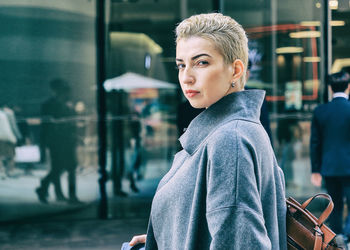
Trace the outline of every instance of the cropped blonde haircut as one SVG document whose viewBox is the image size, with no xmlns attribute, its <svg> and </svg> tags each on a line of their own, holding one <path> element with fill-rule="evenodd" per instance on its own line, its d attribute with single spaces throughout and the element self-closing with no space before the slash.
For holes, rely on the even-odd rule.
<svg viewBox="0 0 350 250">
<path fill-rule="evenodd" d="M 244 65 L 244 73 L 240 80 L 240 87 L 243 88 L 246 80 L 246 70 L 248 63 L 248 39 L 244 30 L 241 25 L 232 18 L 228 16 L 225 16 L 220 13 L 211 13 L 205 14 L 194 15 L 186 19 L 179 23 L 176 29 L 176 43 L 182 39 L 187 39 L 191 37 L 200 37 L 208 40 L 212 42 L 217 50 L 223 57 L 226 64 L 233 63 L 236 59 L 240 59 Z"/>
</svg>

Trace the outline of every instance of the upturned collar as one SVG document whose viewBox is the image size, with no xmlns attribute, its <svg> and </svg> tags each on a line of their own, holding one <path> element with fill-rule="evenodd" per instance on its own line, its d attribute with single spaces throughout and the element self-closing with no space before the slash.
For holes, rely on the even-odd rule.
<svg viewBox="0 0 350 250">
<path fill-rule="evenodd" d="M 221 125 L 233 120 L 246 120 L 259 123 L 260 111 L 265 94 L 264 90 L 245 90 L 233 93 L 224 97 L 199 114 L 196 118 L 194 118 L 185 132 L 179 139 L 182 146 L 191 156 L 203 141 L 207 137 Z"/>
</svg>

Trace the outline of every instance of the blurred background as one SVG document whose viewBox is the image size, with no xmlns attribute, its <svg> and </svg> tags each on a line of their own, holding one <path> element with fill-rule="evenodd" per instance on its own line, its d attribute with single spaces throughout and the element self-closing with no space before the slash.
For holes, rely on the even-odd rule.
<svg viewBox="0 0 350 250">
<path fill-rule="evenodd" d="M 217 11 L 231 16 L 244 26 L 249 39 L 250 76 L 246 86 L 265 90 L 270 138 L 279 163 L 285 174 L 287 194 L 302 199 L 321 191 L 310 183 L 311 168 L 309 154 L 310 123 L 313 109 L 319 104 L 329 100 L 329 92 L 325 84 L 325 75 L 342 70 L 350 72 L 350 4 L 348 0 L 254 0 L 248 1 L 228 0 L 0 0 L 0 231 L 0 247 L 13 249 L 15 242 L 24 248 L 33 243 L 38 248 L 50 248 L 50 243 L 63 237 L 80 238 L 74 246 L 72 240 L 64 241 L 67 248 L 97 246 L 106 241 L 112 249 L 135 233 L 145 233 L 152 196 L 160 179 L 170 168 L 173 156 L 180 148 L 177 138 L 181 135 L 184 112 L 199 113 L 193 110 L 185 111 L 181 108 L 185 100 L 178 85 L 175 57 L 174 28 L 182 19 L 194 14 Z M 86 236 L 86 228 L 97 230 Z M 81 233 L 72 236 L 73 228 Z M 37 235 L 28 238 L 25 233 Z M 44 237 L 51 239 L 42 244 Z"/>
</svg>

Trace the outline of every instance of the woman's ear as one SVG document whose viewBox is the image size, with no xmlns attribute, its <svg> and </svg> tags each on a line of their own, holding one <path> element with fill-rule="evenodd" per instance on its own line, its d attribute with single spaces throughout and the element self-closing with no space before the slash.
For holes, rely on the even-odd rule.
<svg viewBox="0 0 350 250">
<path fill-rule="evenodd" d="M 234 71 L 232 78 L 232 82 L 236 82 L 243 76 L 245 67 L 242 61 L 243 60 L 237 59 L 232 63 L 233 71 L 234 69 L 233 73 Z"/>
</svg>

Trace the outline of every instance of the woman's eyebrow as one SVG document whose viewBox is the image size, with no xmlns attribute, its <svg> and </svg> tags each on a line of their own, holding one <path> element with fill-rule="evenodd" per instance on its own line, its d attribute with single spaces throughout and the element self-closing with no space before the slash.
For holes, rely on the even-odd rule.
<svg viewBox="0 0 350 250">
<path fill-rule="evenodd" d="M 191 60 L 194 60 L 200 57 L 204 56 L 211 57 L 209 54 L 203 53 L 202 54 L 198 54 L 198 55 L 192 57 Z"/>
<path fill-rule="evenodd" d="M 199 54 L 192 57 L 191 60 L 194 60 L 199 58 L 203 56 L 212 57 L 208 54 L 204 53 L 200 54 Z M 183 62 L 183 59 L 179 58 L 176 58 L 176 61 Z"/>
</svg>

